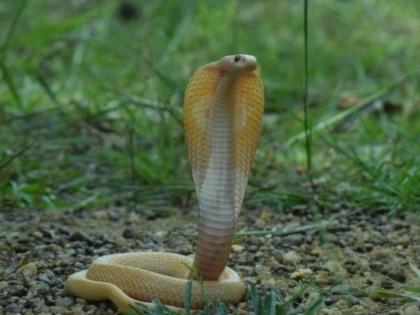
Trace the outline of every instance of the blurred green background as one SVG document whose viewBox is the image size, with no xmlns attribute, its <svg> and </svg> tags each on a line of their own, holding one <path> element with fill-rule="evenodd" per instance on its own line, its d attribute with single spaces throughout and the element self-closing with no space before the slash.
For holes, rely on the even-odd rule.
<svg viewBox="0 0 420 315">
<path fill-rule="evenodd" d="M 280 211 L 294 204 L 314 202 L 314 192 L 318 208 L 329 210 L 345 203 L 362 210 L 384 208 L 390 211 L 418 211 L 420 202 L 419 111 L 420 2 L 416 0 L 383 1 L 379 0 L 312 0 L 309 6 L 309 113 L 312 126 L 328 124 L 313 134 L 313 186 L 309 185 L 306 166 L 305 144 L 300 134 L 303 130 L 303 1 L 134 1 L 129 2 L 81 0 L 63 1 L 40 0 L 36 1 L 1 1 L 0 7 L 0 201 L 2 209 L 47 209 L 82 210 L 120 204 L 140 210 L 167 211 L 190 208 L 193 192 L 182 127 L 182 103 L 185 86 L 195 68 L 229 54 L 244 53 L 257 56 L 266 95 L 266 104 L 262 135 L 245 202 L 246 207 L 268 206 Z"/>
</svg>

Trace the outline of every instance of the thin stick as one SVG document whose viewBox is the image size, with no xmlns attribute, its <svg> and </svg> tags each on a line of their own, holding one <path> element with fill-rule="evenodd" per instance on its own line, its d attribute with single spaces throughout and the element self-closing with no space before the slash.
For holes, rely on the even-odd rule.
<svg viewBox="0 0 420 315">
<path fill-rule="evenodd" d="M 323 229 L 327 227 L 330 222 L 328 221 L 324 221 L 315 224 L 311 224 L 295 228 L 296 229 L 291 229 L 287 227 L 279 230 L 275 228 L 270 230 L 264 230 L 244 231 L 235 233 L 235 236 L 239 237 L 246 236 L 263 236 L 268 235 L 285 236 L 289 235 L 302 233 L 315 229 Z"/>
<path fill-rule="evenodd" d="M 15 153 L 10 157 L 7 159 L 3 161 L 0 161 L 0 170 L 6 167 L 7 166 L 17 158 L 23 154 L 32 144 L 33 143 L 28 143 L 30 144 L 27 144 L 22 147 Z"/>
<path fill-rule="evenodd" d="M 307 166 L 307 170 L 310 182 L 312 183 L 312 149 L 311 128 L 309 119 L 308 108 L 308 80 L 309 82 L 308 73 L 308 0 L 305 0 L 304 3 L 304 87 L 303 96 L 304 118 L 304 123 L 305 143 Z"/>
<path fill-rule="evenodd" d="M 420 73 L 413 73 L 405 76 L 401 79 L 389 86 L 377 92 L 363 100 L 357 104 L 324 121 L 322 121 L 315 126 L 312 131 L 314 133 L 335 125 L 344 120 L 348 118 L 352 115 L 366 108 L 377 100 L 381 99 L 392 92 L 398 87 L 412 78 L 420 75 Z M 307 133 L 301 132 L 290 139 L 284 146 L 288 147 L 301 140 L 305 139 Z"/>
</svg>

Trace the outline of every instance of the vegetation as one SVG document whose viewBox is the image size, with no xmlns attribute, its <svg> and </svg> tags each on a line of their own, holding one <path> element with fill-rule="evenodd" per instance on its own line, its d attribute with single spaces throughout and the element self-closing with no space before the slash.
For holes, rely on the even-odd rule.
<svg viewBox="0 0 420 315">
<path fill-rule="evenodd" d="M 283 297 L 273 289 L 268 292 L 263 293 L 258 291 L 255 286 L 250 287 L 249 294 L 249 299 L 251 302 L 251 308 L 255 315 L 297 315 L 301 314 L 308 315 L 317 315 L 323 303 L 323 297 L 320 297 L 310 303 L 309 307 L 304 307 L 300 302 L 304 296 L 305 292 L 305 287 L 302 285 L 290 296 Z M 164 306 L 159 301 L 155 301 L 153 308 L 148 307 L 140 304 L 127 311 L 125 315 L 162 315 L 179 314 L 179 312 L 171 310 Z M 210 314 L 225 315 L 229 314 L 227 308 L 222 304 L 213 305 L 209 303 L 197 314 L 206 315 Z M 191 298 L 191 286 L 187 286 L 185 294 L 186 299 L 185 303 L 184 312 L 187 315 L 191 313 L 191 303 L 187 303 Z"/>
<path fill-rule="evenodd" d="M 62 2 L 49 0 L 35 1 L 0 1 L 0 211 L 61 210 L 71 211 L 96 209 L 121 203 L 140 212 L 145 209 L 161 212 L 179 208 L 188 210 L 193 191 L 184 140 L 182 121 L 182 98 L 187 81 L 197 67 L 226 55 L 240 52 L 254 55 L 258 58 L 266 95 L 266 106 L 261 139 L 245 201 L 245 208 L 266 206 L 281 212 L 292 206 L 307 203 L 317 212 L 328 212 L 342 204 L 361 211 L 384 209 L 391 214 L 403 212 L 420 212 L 420 85 L 420 70 L 418 59 L 420 48 L 420 8 L 417 0 L 385 1 L 376 0 L 358 1 L 317 0 L 309 3 L 308 33 L 303 32 L 303 1 L 157 1 L 131 2 L 88 0 Z M 257 314 L 275 314 L 266 310 L 275 305 L 286 310 L 293 297 L 283 299 L 273 290 L 265 297 L 251 290 L 250 297 Z M 302 105 L 305 89 L 304 35 L 308 35 L 307 112 Z M 322 300 L 321 296 L 303 314 L 314 314 Z M 225 314 L 220 306 L 217 313 Z"/>
<path fill-rule="evenodd" d="M 148 202 L 158 206 L 179 204 L 184 196 L 192 191 L 183 138 L 182 119 L 182 96 L 187 81 L 195 67 L 230 53 L 245 52 L 258 56 L 267 99 L 264 128 L 246 203 L 250 205 L 265 203 L 281 208 L 311 197 L 304 174 L 306 160 L 303 141 L 293 137 L 301 132 L 303 112 L 301 104 L 303 75 L 302 4 L 273 1 L 264 3 L 230 1 L 225 3 L 187 2 L 157 2 L 123 6 L 118 14 L 119 1 L 70 1 L 65 5 L 51 1 L 24 2 L 14 1 L 0 4 L 1 29 L 5 30 L 1 54 L 1 180 L 2 204 L 22 208 L 34 207 L 54 209 L 83 208 L 122 202 Z M 319 1 L 309 6 L 309 108 L 312 125 L 323 124 L 349 106 L 352 112 L 313 134 L 313 177 L 319 206 L 326 209 L 340 200 L 365 209 L 383 207 L 393 211 L 418 211 L 420 178 L 417 137 L 419 131 L 417 53 L 420 47 L 417 1 L 383 3 L 378 1 L 355 2 Z M 381 93 L 365 104 L 364 100 L 411 74 L 387 93 Z"/>
</svg>

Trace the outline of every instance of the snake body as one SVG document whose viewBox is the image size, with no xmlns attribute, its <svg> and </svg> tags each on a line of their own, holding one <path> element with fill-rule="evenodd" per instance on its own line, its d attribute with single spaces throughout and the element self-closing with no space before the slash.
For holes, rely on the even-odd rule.
<svg viewBox="0 0 420 315">
<path fill-rule="evenodd" d="M 100 257 L 93 262 L 88 269 L 71 275 L 65 284 L 65 292 L 93 301 L 109 299 L 122 311 L 139 301 L 148 303 L 157 298 L 163 303 L 173 307 L 184 307 L 184 292 L 188 281 L 192 281 L 192 308 L 201 308 L 206 301 L 220 301 L 226 303 L 237 303 L 244 297 L 245 286 L 236 272 L 225 266 L 228 259 L 237 217 L 241 208 L 251 163 L 254 157 L 259 134 L 264 103 L 263 86 L 256 72 L 257 62 L 254 56 L 240 54 L 226 57 L 202 67 L 195 71 L 187 87 L 184 102 L 184 122 L 186 141 L 200 210 L 199 231 L 196 256 L 192 258 L 170 253 L 150 252 L 117 254 Z"/>
</svg>

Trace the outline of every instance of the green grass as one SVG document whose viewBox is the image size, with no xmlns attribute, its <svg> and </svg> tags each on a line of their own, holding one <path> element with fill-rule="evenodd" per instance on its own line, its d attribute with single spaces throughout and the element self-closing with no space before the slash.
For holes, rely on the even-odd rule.
<svg viewBox="0 0 420 315">
<path fill-rule="evenodd" d="M 181 205 L 192 189 L 182 130 L 182 94 L 194 68 L 229 53 L 244 52 L 257 55 L 266 91 L 266 117 L 246 202 L 250 206 L 268 204 L 280 209 L 310 200 L 305 174 L 308 160 L 307 146 L 300 141 L 305 117 L 301 102 L 304 91 L 304 58 L 301 3 L 270 1 L 262 3 L 232 1 L 228 2 L 158 2 L 138 4 L 139 18 L 132 21 L 122 21 L 117 14 L 118 1 L 68 2 L 64 4 L 45 0 L 0 3 L 1 54 L 0 101 L 0 187 L 2 203 L 12 204 L 18 208 L 32 207 L 61 209 L 110 205 L 115 202 L 141 202 L 160 205 Z M 309 12 L 308 108 L 313 126 L 313 179 L 321 204 L 326 208 L 338 201 L 347 201 L 367 210 L 379 206 L 393 211 L 418 210 L 419 164 L 419 78 L 418 73 L 403 82 L 399 80 L 418 70 L 417 53 L 420 49 L 418 5 L 416 1 L 389 2 L 371 1 L 364 2 L 323 0 L 310 3 Z M 394 104 L 398 111 L 372 110 L 372 104 L 380 105 L 381 100 Z M 337 109 L 349 98 L 359 104 L 345 111 Z"/>
<path fill-rule="evenodd" d="M 33 144 L 0 173 L 1 202 L 19 208 L 68 209 L 110 205 L 116 202 L 150 204 L 158 210 L 160 206 L 183 206 L 192 189 L 183 136 L 182 119 L 183 91 L 193 69 L 229 53 L 246 52 L 257 56 L 266 90 L 266 117 L 245 205 L 254 206 L 266 204 L 282 210 L 296 203 L 310 202 L 313 194 L 308 189 L 306 171 L 311 164 L 311 176 L 318 202 L 326 209 L 338 201 L 350 203 L 367 210 L 380 206 L 392 211 L 418 211 L 419 149 L 417 144 L 419 128 L 419 76 L 413 76 L 401 83 L 400 79 L 419 70 L 416 56 L 420 48 L 418 4 L 414 1 L 391 2 L 369 1 L 362 2 L 325 0 L 313 2 L 309 5 L 308 36 L 309 58 L 307 72 L 309 83 L 306 109 L 315 130 L 307 146 L 301 140 L 302 126 L 310 127 L 309 120 L 301 106 L 304 93 L 303 4 L 269 1 L 262 3 L 232 1 L 228 2 L 167 2 L 138 3 L 138 18 L 126 22 L 117 17 L 118 1 L 66 2 L 43 1 L 5 2 L 0 4 L 0 29 L 4 30 L 1 54 L 0 105 L 0 161 L 9 161 L 28 143 Z M 371 104 L 385 101 L 395 105 L 397 112 L 374 110 Z M 351 116 L 337 108 L 349 99 L 364 106 L 349 109 Z M 379 93 L 397 82 L 391 93 Z M 363 100 L 376 99 L 363 105 Z"/>
<path fill-rule="evenodd" d="M 305 297 L 307 287 L 302 284 L 292 294 L 285 296 L 282 295 L 274 289 L 269 290 L 266 292 L 261 292 L 254 286 L 248 287 L 248 299 L 250 302 L 250 310 L 256 315 L 314 315 L 318 314 L 324 302 L 323 296 L 319 296 L 310 298 Z M 157 300 L 153 302 L 153 307 L 148 307 L 139 303 L 139 305 L 129 309 L 124 315 L 167 315 L 184 314 L 188 315 L 193 311 L 191 308 L 191 286 L 187 286 L 185 292 L 184 310 L 177 311 L 171 310 L 166 307 Z M 199 311 L 194 311 L 194 314 L 207 315 L 212 314 L 223 315 L 232 314 L 223 304 L 209 302 Z"/>
</svg>

